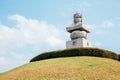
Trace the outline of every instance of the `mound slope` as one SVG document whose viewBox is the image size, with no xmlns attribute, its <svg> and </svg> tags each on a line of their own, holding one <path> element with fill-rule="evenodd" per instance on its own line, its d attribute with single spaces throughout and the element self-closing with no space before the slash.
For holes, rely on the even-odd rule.
<svg viewBox="0 0 120 80">
<path fill-rule="evenodd" d="M 0 76 L 0 80 L 119 80 L 120 78 L 120 62 L 116 60 L 106 58 L 94 57 L 83 56 L 79 56 L 77 57 L 73 57 L 59 58 L 49 59 L 33 62 L 29 63 L 14 69 L 10 71 L 5 73 Z"/>
</svg>

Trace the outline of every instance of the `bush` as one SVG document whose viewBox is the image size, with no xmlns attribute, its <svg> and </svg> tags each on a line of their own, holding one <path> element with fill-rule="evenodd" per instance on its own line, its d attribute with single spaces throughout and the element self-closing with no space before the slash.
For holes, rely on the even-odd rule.
<svg viewBox="0 0 120 80">
<path fill-rule="evenodd" d="M 49 52 L 47 52 L 40 54 L 37 56 L 31 59 L 30 62 L 39 61 L 40 60 L 54 58 L 62 57 L 66 57 L 81 56 L 89 56 L 104 57 L 109 58 L 117 60 L 119 59 L 120 61 L 120 56 L 119 56 L 115 53 L 111 51 L 106 50 L 97 48 L 71 48 L 69 49 L 61 50 Z"/>
<path fill-rule="evenodd" d="M 119 57 L 119 62 L 120 60 L 120 54 L 118 55 Z"/>
</svg>

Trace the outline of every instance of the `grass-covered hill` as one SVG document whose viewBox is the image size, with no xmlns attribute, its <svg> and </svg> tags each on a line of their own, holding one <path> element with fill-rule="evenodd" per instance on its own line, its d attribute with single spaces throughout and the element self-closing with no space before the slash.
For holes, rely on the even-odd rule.
<svg viewBox="0 0 120 80">
<path fill-rule="evenodd" d="M 93 57 L 83 56 L 79 56 L 81 57 L 73 57 L 59 58 L 49 59 L 33 62 L 29 63 L 19 67 L 7 72 L 0 75 L 0 80 L 120 80 L 120 63 L 119 61 L 107 58 Z"/>
<path fill-rule="evenodd" d="M 72 49 L 68 49 L 56 51 L 48 52 L 43 53 L 36 56 L 29 61 L 31 62 L 26 64 L 9 71 L 4 73 L 0 73 L 0 80 L 120 80 L 120 55 L 117 54 L 113 52 L 106 50 L 95 48 L 76 48 Z"/>
</svg>

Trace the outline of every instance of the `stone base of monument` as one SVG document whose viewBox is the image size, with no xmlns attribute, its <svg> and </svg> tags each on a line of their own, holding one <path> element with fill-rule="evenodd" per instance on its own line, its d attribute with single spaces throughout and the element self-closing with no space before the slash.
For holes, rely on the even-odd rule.
<svg viewBox="0 0 120 80">
<path fill-rule="evenodd" d="M 66 48 L 73 48 L 86 47 L 91 47 L 90 41 L 89 43 L 85 38 L 78 38 L 80 39 L 71 40 L 66 42 Z"/>
</svg>

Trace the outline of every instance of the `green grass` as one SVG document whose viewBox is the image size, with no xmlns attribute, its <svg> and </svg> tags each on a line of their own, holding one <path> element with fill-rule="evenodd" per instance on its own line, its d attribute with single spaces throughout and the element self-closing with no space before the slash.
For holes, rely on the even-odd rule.
<svg viewBox="0 0 120 80">
<path fill-rule="evenodd" d="M 0 80 L 120 80 L 120 62 L 116 60 L 105 58 L 96 57 L 84 56 L 76 56 L 78 57 L 73 57 L 59 58 L 49 59 L 33 62 L 26 64 L 22 66 L 16 68 L 1 75 L 0 76 Z"/>
</svg>

